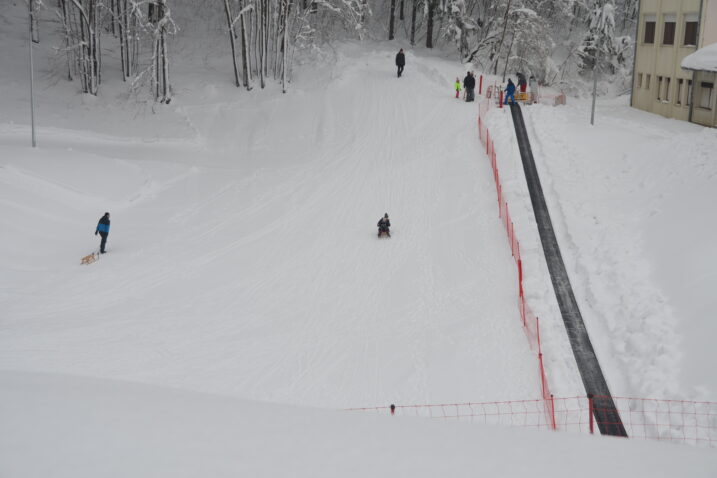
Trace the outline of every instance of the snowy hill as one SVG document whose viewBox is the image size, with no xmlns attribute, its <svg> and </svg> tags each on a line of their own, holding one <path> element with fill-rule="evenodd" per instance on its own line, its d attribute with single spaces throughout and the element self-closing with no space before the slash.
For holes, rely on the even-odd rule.
<svg viewBox="0 0 717 478">
<path fill-rule="evenodd" d="M 185 477 L 211 476 L 216 478 L 242 476 L 263 477 L 430 477 L 441 476 L 464 477 L 480 475 L 508 477 L 541 476 L 568 478 L 576 475 L 599 478 L 609 469 L 611 476 L 689 477 L 712 477 L 717 466 L 717 454 L 710 450 L 648 442 L 446 422 L 421 419 L 366 415 L 260 403 L 145 385 L 73 377 L 38 374 L 0 373 L 0 380 L 8 392 L 0 394 L 0 420 L 4 425 L 0 437 L 0 476 L 9 477 Z"/>
<path fill-rule="evenodd" d="M 82 96 L 49 67 L 56 58 L 49 40 L 36 45 L 38 148 L 30 149 L 22 4 L 2 13 L 0 67 L 0 269 L 0 388 L 0 422 L 0 474 L 4 476 L 223 476 L 240 472 L 253 476 L 466 476 L 480 470 L 492 475 L 603 476 L 605 467 L 584 468 L 586 463 L 608 463 L 613 475 L 712 476 L 717 468 L 714 452 L 650 444 L 310 409 L 419 403 L 540 398 L 537 364 L 522 330 L 516 303 L 516 274 L 497 212 L 492 173 L 476 135 L 477 105 L 452 99 L 454 78 L 464 73 L 459 62 L 420 49 L 408 51 L 404 78 L 396 78 L 392 59 L 400 43 L 342 43 L 319 63 L 298 66 L 290 93 L 283 96 L 276 84 L 250 93 L 232 87 L 226 59 L 205 55 L 189 40 L 176 45 L 174 70 L 182 79 L 170 106 L 143 104 L 127 98 L 125 86 L 109 73 L 99 97 Z M 530 279 L 547 320 L 551 388 L 558 395 L 580 395 L 582 388 L 546 279 L 541 283 L 539 263 L 533 265 Z M 678 365 L 643 380 L 620 372 L 624 362 L 608 360 L 606 374 L 620 386 L 618 392 L 659 389 L 660 379 L 682 376 Z M 113 216 L 107 254 L 91 266 L 80 266 L 80 258 L 96 249 L 95 223 L 106 210 Z M 635 357 L 648 366 L 661 350 L 679 350 L 679 328 L 665 318 L 668 342 Z M 385 211 L 392 217 L 392 239 L 377 239 L 375 223 Z M 595 326 L 604 355 L 610 354 L 610 331 Z M 540 250 L 536 241 L 523 244 L 528 256 Z M 513 133 L 506 123 L 503 139 Z"/>
<path fill-rule="evenodd" d="M 515 308 L 516 278 L 493 205 L 493 185 L 474 132 L 476 105 L 452 99 L 452 79 L 462 71 L 453 61 L 409 53 L 405 77 L 395 78 L 393 45 L 344 45 L 324 67 L 304 70 L 288 95 L 273 90 L 245 93 L 224 82 L 183 83 L 184 92 L 157 115 L 140 114 L 141 136 L 129 116 L 138 114 L 111 97 L 69 99 L 85 112 L 78 116 L 62 105 L 38 101 L 39 148 L 29 151 L 23 142 L 28 130 L 5 122 L 1 173 L 4 229 L 8 240 L 0 258 L 10 272 L 2 277 L 4 321 L 0 362 L 7 369 L 77 374 L 160 384 L 261 400 L 343 408 L 376 404 L 533 398 L 540 394 L 533 356 L 524 337 Z M 89 267 L 81 267 L 78 259 L 96 249 L 95 222 L 107 210 L 113 219 L 107 255 Z M 378 241 L 375 223 L 386 211 L 393 220 L 393 238 Z M 179 69 L 202 71 L 192 55 L 180 56 Z M 19 68 L 8 74 L 19 85 L 23 72 Z M 154 135 L 153 124 L 165 125 Z"/>
</svg>

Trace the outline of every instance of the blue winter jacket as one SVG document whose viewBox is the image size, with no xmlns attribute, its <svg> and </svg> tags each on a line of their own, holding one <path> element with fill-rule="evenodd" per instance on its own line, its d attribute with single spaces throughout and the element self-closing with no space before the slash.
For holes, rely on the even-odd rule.
<svg viewBox="0 0 717 478">
<path fill-rule="evenodd" d="M 104 216 L 99 220 L 96 230 L 98 232 L 105 233 L 109 233 L 110 227 L 110 221 L 108 217 Z"/>
<path fill-rule="evenodd" d="M 509 95 L 513 95 L 515 92 L 516 88 L 515 84 L 511 83 L 509 83 L 506 88 L 506 93 Z"/>
</svg>

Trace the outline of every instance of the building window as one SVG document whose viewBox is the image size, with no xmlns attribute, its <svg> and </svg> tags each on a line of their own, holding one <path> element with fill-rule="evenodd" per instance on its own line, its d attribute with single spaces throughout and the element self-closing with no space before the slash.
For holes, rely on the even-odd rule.
<svg viewBox="0 0 717 478">
<path fill-rule="evenodd" d="M 677 82 L 677 89 L 675 97 L 675 104 L 679 106 L 680 105 L 682 105 L 682 101 L 683 89 L 684 80 L 682 79 L 678 79 Z"/>
<path fill-rule="evenodd" d="M 646 85 L 645 87 L 646 89 L 650 89 L 651 77 L 650 73 L 649 75 L 648 73 L 646 76 Z"/>
<path fill-rule="evenodd" d="M 662 100 L 663 77 L 658 75 L 657 80 L 657 100 L 660 101 Z"/>
<path fill-rule="evenodd" d="M 641 88 L 642 84 L 643 73 L 638 73 L 637 80 L 637 85 L 636 83 L 637 88 Z"/>
<path fill-rule="evenodd" d="M 675 15 L 665 15 L 664 19 L 663 38 L 662 45 L 674 45 L 674 42 L 676 26 Z"/>
<path fill-rule="evenodd" d="M 656 22 L 653 18 L 649 18 L 645 20 L 644 41 L 645 44 L 653 44 L 654 42 L 656 26 Z"/>
<path fill-rule="evenodd" d="M 691 105 L 692 97 L 692 80 L 687 80 L 687 87 L 686 106 L 690 106 Z"/>
<path fill-rule="evenodd" d="M 670 94 L 671 78 L 667 77 L 669 78 L 665 78 L 665 90 L 664 94 L 663 99 L 666 103 L 670 101 Z"/>
<path fill-rule="evenodd" d="M 684 46 L 697 46 L 697 39 L 698 23 L 696 18 L 692 19 L 691 16 L 686 16 L 684 35 Z"/>
<path fill-rule="evenodd" d="M 701 90 L 699 106 L 700 108 L 711 109 L 712 98 L 713 94 L 713 90 L 714 84 L 707 82 L 701 82 L 700 87 L 701 85 Z"/>
</svg>

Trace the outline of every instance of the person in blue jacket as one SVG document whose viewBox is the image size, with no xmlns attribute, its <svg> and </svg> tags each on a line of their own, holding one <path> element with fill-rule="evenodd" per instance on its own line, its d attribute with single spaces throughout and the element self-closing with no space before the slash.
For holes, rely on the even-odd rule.
<svg viewBox="0 0 717 478">
<path fill-rule="evenodd" d="M 506 94 L 504 103 L 506 106 L 508 102 L 509 97 L 514 105 L 516 102 L 514 96 L 516 88 L 515 84 L 514 84 L 510 78 L 509 77 L 507 86 L 505 90 Z"/>
<path fill-rule="evenodd" d="M 110 228 L 110 212 L 106 212 L 100 219 L 98 223 L 96 228 L 95 235 L 99 234 L 101 236 L 100 253 L 105 254 L 105 247 L 108 235 Z"/>
</svg>

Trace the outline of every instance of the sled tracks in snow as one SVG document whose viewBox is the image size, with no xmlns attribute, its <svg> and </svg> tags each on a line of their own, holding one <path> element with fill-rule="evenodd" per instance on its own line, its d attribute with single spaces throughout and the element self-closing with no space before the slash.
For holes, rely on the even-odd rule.
<svg viewBox="0 0 717 478">
<path fill-rule="evenodd" d="M 554 231 L 533 156 L 520 105 L 511 104 L 511 112 L 532 205 L 543 249 L 557 300 L 570 342 L 584 386 L 588 396 L 594 396 L 594 414 L 601 433 L 605 435 L 622 436 L 626 438 L 627 434 L 615 405 L 591 342 L 574 295 Z"/>
</svg>

